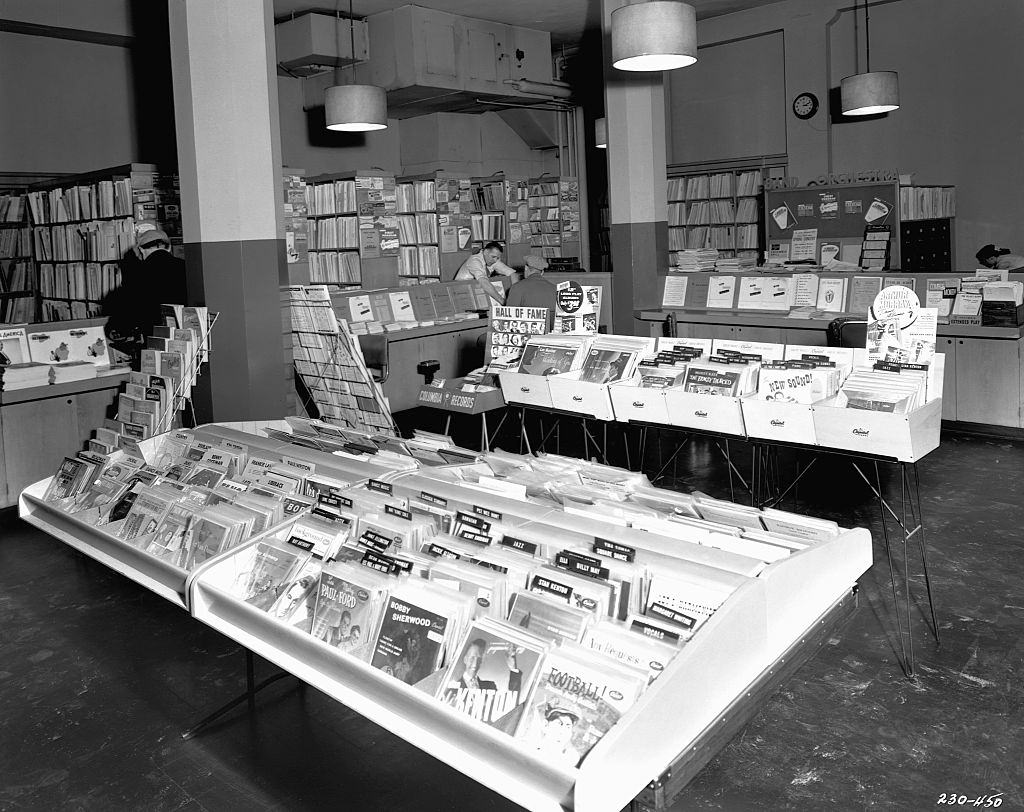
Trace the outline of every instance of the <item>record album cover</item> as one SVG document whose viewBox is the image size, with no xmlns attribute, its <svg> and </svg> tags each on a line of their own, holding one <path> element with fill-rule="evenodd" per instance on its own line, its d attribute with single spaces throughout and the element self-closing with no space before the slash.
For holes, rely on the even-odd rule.
<svg viewBox="0 0 1024 812">
<path fill-rule="evenodd" d="M 389 597 L 381 627 L 376 639 L 371 664 L 408 684 L 414 684 L 432 673 L 437 668 L 448 623 L 448 618 L 394 597 Z"/>
</svg>

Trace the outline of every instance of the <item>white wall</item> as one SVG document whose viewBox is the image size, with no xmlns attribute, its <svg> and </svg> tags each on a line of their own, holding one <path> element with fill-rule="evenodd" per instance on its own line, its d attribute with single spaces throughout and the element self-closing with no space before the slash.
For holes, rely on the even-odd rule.
<svg viewBox="0 0 1024 812">
<path fill-rule="evenodd" d="M 958 270 L 975 267 L 974 252 L 984 243 L 993 242 L 1024 251 L 1024 96 L 1018 86 L 1024 71 L 1024 1 L 1015 0 L 885 0 L 871 4 L 872 68 L 899 70 L 902 108 L 881 120 L 831 124 L 828 110 L 829 88 L 838 86 L 842 76 L 854 71 L 853 3 L 846 0 L 788 0 L 699 22 L 698 31 L 700 45 L 754 36 L 781 28 L 785 38 L 785 131 L 790 173 L 805 182 L 825 172 L 894 167 L 925 184 L 951 184 L 957 187 L 956 249 Z M 818 115 L 807 121 L 798 120 L 789 109 L 794 97 L 802 91 L 814 92 L 822 103 Z"/>
<path fill-rule="evenodd" d="M 88 171 L 137 160 L 138 138 L 130 50 L 117 44 L 99 44 L 28 34 L 0 33 L 0 172 L 51 173 Z M 122 37 L 132 35 L 129 0 L 0 0 L 0 19 Z"/>
</svg>

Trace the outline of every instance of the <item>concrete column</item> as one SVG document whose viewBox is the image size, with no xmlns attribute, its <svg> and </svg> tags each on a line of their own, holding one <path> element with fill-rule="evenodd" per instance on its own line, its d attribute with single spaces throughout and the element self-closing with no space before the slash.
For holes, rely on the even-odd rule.
<svg viewBox="0 0 1024 812">
<path fill-rule="evenodd" d="M 665 99 L 662 73 L 639 73 L 617 70 L 611 66 L 611 14 L 615 9 L 629 4 L 628 0 L 602 0 L 605 77 L 605 112 L 608 134 L 607 148 L 612 279 L 612 331 L 621 334 L 635 334 L 637 323 L 633 317 L 633 310 L 660 306 L 658 275 L 666 273 L 668 265 Z"/>
<path fill-rule="evenodd" d="M 169 22 L 183 227 L 190 297 L 221 314 L 213 333 L 210 370 L 196 399 L 198 419 L 223 421 L 281 417 L 285 408 L 285 382 L 279 287 L 287 278 L 281 199 L 281 153 L 272 1 L 266 0 L 169 0 Z"/>
</svg>

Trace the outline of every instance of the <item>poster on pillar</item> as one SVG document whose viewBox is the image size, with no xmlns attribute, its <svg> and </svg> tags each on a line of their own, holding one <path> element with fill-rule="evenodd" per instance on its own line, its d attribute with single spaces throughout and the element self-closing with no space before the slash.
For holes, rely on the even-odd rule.
<svg viewBox="0 0 1024 812">
<path fill-rule="evenodd" d="M 559 282 L 556 286 L 556 303 L 554 321 L 552 332 L 567 334 L 596 334 L 598 330 L 601 302 L 601 288 L 597 286 L 584 286 L 575 281 Z"/>
<path fill-rule="evenodd" d="M 492 373 L 514 371 L 518 368 L 519 361 L 527 342 L 531 336 L 547 333 L 549 309 L 532 307 L 509 307 L 494 303 L 491 307 L 487 341 L 488 361 L 487 372 Z"/>
</svg>

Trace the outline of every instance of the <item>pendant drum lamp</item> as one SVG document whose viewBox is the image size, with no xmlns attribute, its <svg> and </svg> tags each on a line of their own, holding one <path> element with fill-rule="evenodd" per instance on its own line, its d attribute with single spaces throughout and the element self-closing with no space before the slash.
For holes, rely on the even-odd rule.
<svg viewBox="0 0 1024 812">
<path fill-rule="evenodd" d="M 650 0 L 623 6 L 611 13 L 611 31 L 612 63 L 615 68 L 628 71 L 665 71 L 687 66 L 697 62 L 696 12 L 692 6 L 677 0 Z"/>
<path fill-rule="evenodd" d="M 335 70 L 335 85 L 325 91 L 325 110 L 326 126 L 328 130 L 352 132 L 361 132 L 385 129 L 387 125 L 387 100 L 385 90 L 379 86 L 353 83 L 349 84 L 340 84 L 340 69 Z M 349 19 L 351 54 L 353 61 L 351 78 L 356 79 L 354 33 L 354 20 L 352 0 L 349 1 Z"/>
<path fill-rule="evenodd" d="M 607 149 L 607 119 L 603 117 L 595 120 L 595 146 L 600 149 Z"/>
<path fill-rule="evenodd" d="M 858 116 L 873 115 L 890 112 L 899 108 L 898 74 L 894 71 L 870 71 L 870 37 L 868 4 L 865 0 L 864 9 L 865 13 L 866 71 L 843 78 L 841 82 L 841 103 L 843 115 Z"/>
</svg>

